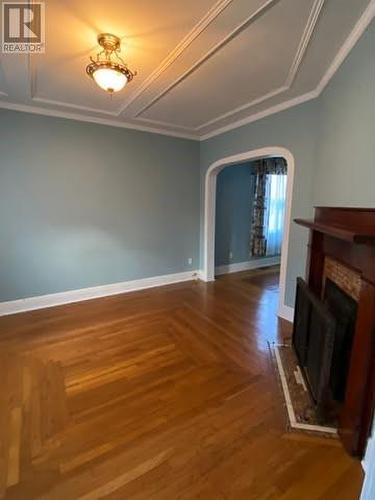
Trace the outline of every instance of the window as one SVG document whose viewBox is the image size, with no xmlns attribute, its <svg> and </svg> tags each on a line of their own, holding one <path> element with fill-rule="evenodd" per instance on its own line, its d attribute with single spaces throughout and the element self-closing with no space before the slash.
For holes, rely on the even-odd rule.
<svg viewBox="0 0 375 500">
<path fill-rule="evenodd" d="M 267 209 L 265 218 L 266 256 L 281 255 L 281 248 L 283 235 L 285 207 L 287 175 L 276 175 L 272 174 L 267 176 L 266 194 L 267 204 Z"/>
</svg>

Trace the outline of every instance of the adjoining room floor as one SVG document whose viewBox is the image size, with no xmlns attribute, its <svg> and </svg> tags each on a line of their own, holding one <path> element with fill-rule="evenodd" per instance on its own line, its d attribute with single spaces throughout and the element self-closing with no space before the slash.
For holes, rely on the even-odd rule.
<svg viewBox="0 0 375 500">
<path fill-rule="evenodd" d="M 360 463 L 348 457 L 338 441 L 286 432 L 281 396 L 269 357 L 267 342 L 290 335 L 290 324 L 276 319 L 278 270 L 270 269 L 222 276 L 213 283 L 192 282 L 0 318 L 0 375 L 1 379 L 0 426 L 0 498 L 29 500 L 34 498 L 63 500 L 100 498 L 141 500 L 226 499 L 354 500 L 359 498 L 362 476 Z"/>
</svg>

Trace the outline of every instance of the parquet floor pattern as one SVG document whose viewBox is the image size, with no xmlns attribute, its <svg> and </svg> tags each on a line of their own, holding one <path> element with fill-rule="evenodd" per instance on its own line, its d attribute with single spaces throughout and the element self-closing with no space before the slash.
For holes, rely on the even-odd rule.
<svg viewBox="0 0 375 500">
<path fill-rule="evenodd" d="M 100 498 L 142 500 L 213 500 L 228 499 L 353 500 L 358 498 L 362 479 L 360 464 L 346 455 L 339 442 L 285 431 L 285 422 L 280 394 L 269 357 L 267 342 L 290 335 L 290 325 L 275 317 L 278 293 L 276 269 L 226 275 L 212 283 L 192 282 L 0 318 L 0 498 L 21 499 L 91 500 Z"/>
</svg>

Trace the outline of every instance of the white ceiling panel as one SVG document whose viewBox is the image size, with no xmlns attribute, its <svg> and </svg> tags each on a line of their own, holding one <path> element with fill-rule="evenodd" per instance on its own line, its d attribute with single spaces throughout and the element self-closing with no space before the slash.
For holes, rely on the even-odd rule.
<svg viewBox="0 0 375 500">
<path fill-rule="evenodd" d="M 187 2 L 180 0 L 108 0 L 104 2 L 96 0 L 46 0 L 46 53 L 41 55 L 2 55 L 0 61 L 0 107 L 49 114 L 194 138 L 204 138 L 247 121 L 253 120 L 307 99 L 316 97 L 375 16 L 375 0 L 191 0 Z M 125 89 L 111 98 L 95 85 L 84 73 L 90 55 L 95 56 L 98 50 L 96 38 L 100 32 L 110 32 L 122 38 L 122 58 L 139 73 Z"/>
<path fill-rule="evenodd" d="M 143 118 L 175 123 L 193 128 L 200 126 L 247 103 L 251 103 L 267 97 L 271 93 L 279 91 L 284 87 L 306 27 L 314 0 L 280 0 L 258 17 L 253 20 L 231 40 L 205 60 L 201 65 L 174 88 L 154 104 L 139 115 Z"/>
</svg>

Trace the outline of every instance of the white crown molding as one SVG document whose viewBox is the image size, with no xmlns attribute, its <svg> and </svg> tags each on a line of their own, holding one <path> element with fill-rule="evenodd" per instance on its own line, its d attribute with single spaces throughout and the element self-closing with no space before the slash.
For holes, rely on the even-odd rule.
<svg viewBox="0 0 375 500">
<path fill-rule="evenodd" d="M 199 134 L 196 130 L 187 128 L 180 132 L 175 130 L 169 130 L 165 128 L 153 126 L 140 125 L 132 123 L 91 116 L 86 116 L 82 114 L 57 110 L 53 110 L 41 107 L 24 104 L 18 104 L 5 101 L 0 101 L 0 108 L 39 114 L 49 116 L 53 116 L 86 122 L 142 131 L 152 133 L 156 133 L 169 136 L 203 141 L 274 114 L 319 97 L 350 52 L 356 44 L 375 16 L 375 0 L 371 1 L 347 38 L 316 88 L 302 95 L 290 99 L 243 118 L 236 120 L 229 124 L 218 128 L 204 134 Z M 316 10 L 310 15 L 311 21 L 304 40 L 306 42 L 308 38 L 308 32 L 312 25 L 314 18 L 316 23 L 321 8 L 319 0 L 314 3 Z M 176 125 L 163 122 L 153 121 L 144 118 L 140 119 L 137 120 L 172 127 L 176 130 Z M 296 57 L 299 61 L 298 66 L 300 65 L 303 57 L 302 51 L 302 47 Z M 7 97 L 7 94 L 0 92 L 0 97 Z"/>
<path fill-rule="evenodd" d="M 315 90 L 302 95 L 283 102 L 249 116 L 241 119 L 219 128 L 200 136 L 200 141 L 204 141 L 211 138 L 234 129 L 238 128 L 242 126 L 259 120 L 266 117 L 280 112 L 308 101 L 314 99 L 319 96 Z"/>
<path fill-rule="evenodd" d="M 294 59 L 287 78 L 285 85 L 288 89 L 292 86 L 305 55 L 318 21 L 321 12 L 325 2 L 325 0 L 315 0 L 309 15 L 307 23 L 297 50 L 296 55 Z"/>
<path fill-rule="evenodd" d="M 191 44 L 226 8 L 226 7 L 235 0 L 218 0 L 209 10 L 205 15 L 181 41 L 173 50 L 140 86 L 120 107 L 118 110 L 108 111 L 97 108 L 73 104 L 56 100 L 48 99 L 37 97 L 36 72 L 35 66 L 32 62 L 32 57 L 29 58 L 29 68 L 30 90 L 31 100 L 37 103 L 75 109 L 82 111 L 93 112 L 107 115 L 116 118 L 120 116 L 132 102 L 136 99 L 164 72 L 168 69 L 168 68 Z M 186 129 L 188 127 L 181 127 Z"/>
<path fill-rule="evenodd" d="M 39 296 L 5 302 L 0 303 L 0 316 L 14 314 L 39 309 L 51 307 L 103 297 L 125 293 L 182 282 L 189 281 L 197 279 L 198 271 L 183 272 L 153 277 L 111 284 L 98 286 Z"/>
<path fill-rule="evenodd" d="M 312 6 L 295 55 L 288 73 L 285 83 L 281 86 L 228 112 L 222 114 L 194 128 L 188 130 L 197 132 L 211 125 L 272 98 L 289 90 L 294 81 L 309 44 L 324 4 L 326 0 L 315 0 Z M 168 87 L 157 97 L 136 114 L 136 119 L 155 124 L 161 126 L 165 125 L 174 126 L 171 123 L 139 117 L 142 112 L 149 108 L 176 86 L 174 84 Z M 253 13 L 247 20 L 240 23 L 233 31 L 236 35 L 254 19 L 258 18 L 270 5 L 265 4 L 257 13 Z M 231 34 L 223 38 L 217 45 L 218 49 L 213 53 L 208 52 L 202 61 L 199 65 L 206 61 L 215 53 L 223 47 L 233 38 Z M 189 75 L 194 72 L 197 67 L 195 62 L 185 73 Z"/>
<path fill-rule="evenodd" d="M 267 257 L 236 263 L 226 265 L 216 266 L 215 269 L 215 275 L 222 275 L 226 274 L 239 272 L 243 271 L 252 270 L 273 266 L 280 264 L 281 259 L 279 255 L 274 257 Z"/>
<path fill-rule="evenodd" d="M 147 104 L 140 109 L 135 115 L 135 117 L 139 117 L 143 113 L 151 107 L 180 83 L 184 80 L 199 67 L 216 53 L 224 46 L 250 25 L 253 22 L 258 18 L 274 4 L 279 2 L 281 0 L 268 0 L 256 10 L 238 25 L 228 34 L 212 47 L 188 69 L 158 94 Z"/>
<path fill-rule="evenodd" d="M 180 56 L 200 35 L 234 0 L 220 0 L 215 3 L 205 15 L 192 29 L 149 76 L 142 84 L 136 92 L 130 96 L 130 97 L 123 105 L 118 113 L 118 115 L 122 114 L 128 106 L 149 88 L 151 84 L 175 62 Z"/>
<path fill-rule="evenodd" d="M 38 97 L 32 97 L 32 102 L 35 103 L 45 105 L 62 107 L 68 110 L 69 108 L 78 110 L 79 111 L 86 111 L 92 113 L 97 113 L 113 117 L 117 116 L 116 112 L 109 111 L 98 108 L 94 108 L 87 106 L 79 105 L 56 100 Z"/>
<path fill-rule="evenodd" d="M 154 127 L 141 125 L 102 118 L 98 117 L 88 116 L 77 113 L 71 113 L 63 111 L 55 110 L 23 104 L 19 104 L 2 101 L 0 101 L 0 109 L 4 109 L 42 115 L 52 117 L 63 118 L 78 121 L 109 126 L 122 128 L 157 134 L 174 137 L 193 140 L 199 140 L 199 136 L 195 134 L 182 133 Z"/>
<path fill-rule="evenodd" d="M 278 95 L 284 92 L 289 89 L 283 86 L 250 102 L 240 106 L 209 121 L 195 128 L 183 127 L 179 125 L 177 127 L 181 128 L 186 130 L 190 133 L 197 133 L 199 136 L 199 131 L 203 128 L 207 127 L 212 124 L 231 116 L 237 113 L 262 102 Z M 166 126 L 171 127 L 176 126 L 173 123 L 141 117 L 138 116 L 136 119 L 145 123 L 148 123 L 159 126 Z"/>
<path fill-rule="evenodd" d="M 134 94 L 116 111 L 108 111 L 98 108 L 93 108 L 88 106 L 78 105 L 62 101 L 37 97 L 37 86 L 36 69 L 31 56 L 28 57 L 29 73 L 29 84 L 30 98 L 33 103 L 51 106 L 56 106 L 64 108 L 68 113 L 70 109 L 102 114 L 116 118 L 120 116 L 130 104 L 144 92 L 192 43 L 234 0 L 220 0 L 213 5 L 205 15 L 162 62 L 156 70 L 151 74 Z M 145 119 L 137 119 L 147 123 L 176 128 L 175 124 L 172 124 Z M 189 127 L 177 126 L 182 132 L 187 131 L 191 134 L 195 132 Z M 159 127 L 155 133 L 161 133 Z M 0 92 L 0 96 L 8 96 Z M 153 131 L 148 128 L 147 131 Z"/>
<path fill-rule="evenodd" d="M 308 101 L 319 97 L 351 51 L 359 40 L 375 16 L 375 0 L 371 1 L 347 38 L 324 75 L 315 89 L 300 96 L 293 98 L 251 115 L 209 132 L 200 136 L 200 140 L 203 141 L 250 123 L 285 110 Z"/>
<path fill-rule="evenodd" d="M 194 134 L 195 130 L 190 127 L 183 126 L 181 125 L 177 125 L 169 122 L 158 120 L 149 119 L 149 118 L 138 117 L 137 119 L 136 117 L 137 122 L 141 122 L 150 124 L 152 126 L 163 127 L 167 127 L 177 129 L 183 133 L 185 132 L 190 134 Z M 199 134 L 197 132 L 196 137 L 199 137 Z"/>
<path fill-rule="evenodd" d="M 372 0 L 367 7 L 340 49 L 336 56 L 316 88 L 318 95 L 321 94 L 346 58 L 362 36 L 375 16 L 375 0 Z"/>
<path fill-rule="evenodd" d="M 119 111 L 108 111 L 98 108 L 74 104 L 57 100 L 49 99 L 36 96 L 37 92 L 37 86 L 36 69 L 31 56 L 28 57 L 29 71 L 29 83 L 31 102 L 38 104 L 65 108 L 65 112 L 70 112 L 70 109 L 92 113 L 97 113 L 115 118 L 120 116 L 124 110 L 156 80 L 191 44 L 226 8 L 234 0 L 219 0 L 194 27 L 188 34 L 175 48 L 160 65 L 145 81 L 138 90 L 133 94 L 129 98 Z M 187 127 L 163 121 L 140 117 L 143 110 L 139 111 L 133 118 L 139 121 L 150 124 L 153 127 L 170 127 L 179 129 L 182 133 L 193 134 L 206 126 L 221 120 L 236 113 L 260 103 L 289 89 L 283 86 L 258 98 L 195 128 Z M 207 57 L 207 53 L 198 64 L 200 65 L 235 36 L 248 24 L 257 18 L 273 4 L 277 3 L 280 0 L 267 0 L 258 10 L 250 15 L 246 20 L 241 22 L 233 31 L 218 43 L 214 52 Z M 192 73 L 195 69 L 196 63 L 185 73 Z M 326 0 L 315 0 L 312 10 L 313 12 L 315 3 L 323 2 Z M 304 42 L 305 30 L 299 46 Z M 168 88 L 163 95 L 168 93 L 173 87 Z M 151 104 L 147 105 L 145 109 L 153 105 L 153 100 Z"/>
<path fill-rule="evenodd" d="M 253 106 L 278 95 L 284 92 L 289 89 L 285 87 L 281 87 L 271 92 L 254 100 L 239 107 L 207 122 L 206 123 L 195 128 L 185 127 L 179 125 L 177 126 L 172 123 L 159 120 L 155 120 L 147 118 L 139 117 L 135 118 L 139 121 L 153 125 L 163 127 L 161 126 L 176 127 L 184 129 L 190 133 L 197 133 L 199 136 L 199 130 L 208 126 L 216 122 L 226 118 L 238 112 L 242 111 L 250 106 Z"/>
<path fill-rule="evenodd" d="M 39 97 L 37 95 L 37 73 L 33 58 L 31 54 L 29 54 L 28 61 L 28 67 L 29 89 L 30 99 L 32 103 L 50 106 L 55 106 L 59 107 L 64 108 L 65 111 L 69 112 L 70 109 L 81 111 L 85 111 L 91 113 L 97 113 L 115 118 L 119 114 L 115 111 L 109 111 L 98 108 L 83 105 L 79 105 L 62 101 L 51 99 Z"/>
<path fill-rule="evenodd" d="M 298 45 L 297 51 L 290 68 L 285 83 L 280 87 L 260 97 L 250 101 L 236 108 L 200 125 L 193 130 L 200 132 L 199 131 L 211 125 L 245 110 L 288 91 L 292 85 L 302 62 L 314 31 L 321 11 L 324 4 L 325 0 L 315 0 L 313 4 L 305 27 L 303 31 L 302 36 Z"/>
<path fill-rule="evenodd" d="M 194 130 L 199 132 L 200 130 L 205 128 L 215 123 L 247 109 L 263 102 L 289 90 L 289 87 L 283 86 L 262 96 L 236 108 L 200 125 L 196 128 Z"/>
</svg>

